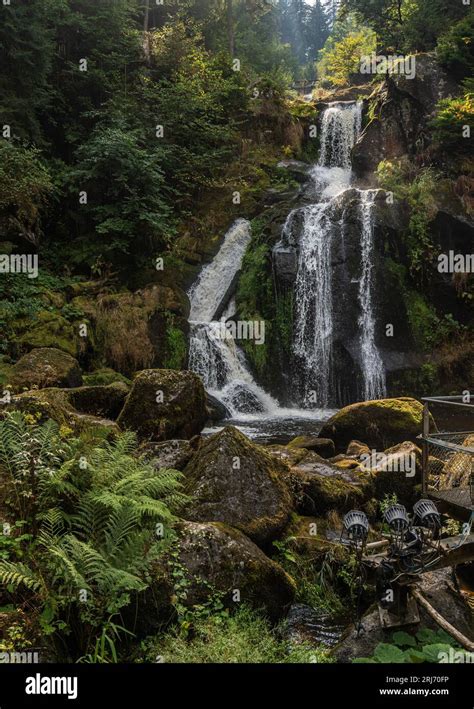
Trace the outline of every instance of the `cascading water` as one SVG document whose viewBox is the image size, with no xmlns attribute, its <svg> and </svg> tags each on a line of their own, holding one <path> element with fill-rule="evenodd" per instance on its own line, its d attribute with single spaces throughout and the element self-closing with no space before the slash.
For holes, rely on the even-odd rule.
<svg viewBox="0 0 474 709">
<path fill-rule="evenodd" d="M 375 343 L 375 321 L 372 294 L 373 288 L 372 279 L 373 261 L 372 257 L 373 245 L 373 209 L 376 190 L 360 191 L 361 234 L 362 270 L 359 282 L 359 301 L 361 309 L 359 324 L 361 331 L 361 362 L 364 384 L 364 399 L 369 400 L 385 395 L 385 373 L 382 360 Z"/>
<path fill-rule="evenodd" d="M 311 172 L 320 201 L 315 204 L 295 210 L 288 217 L 283 230 L 283 239 L 288 235 L 297 216 L 301 219 L 301 230 L 298 242 L 298 265 L 295 289 L 295 309 L 293 351 L 298 371 L 298 387 L 304 406 L 313 407 L 315 403 L 323 407 L 336 403 L 337 396 L 334 390 L 335 378 L 333 367 L 334 310 L 333 302 L 332 250 L 337 233 L 344 233 L 344 224 L 337 224 L 334 215 L 338 199 L 351 185 L 351 152 L 361 128 L 362 107 L 360 103 L 330 104 L 323 114 L 321 126 L 321 149 L 318 163 Z M 372 399 L 385 395 L 385 375 L 382 361 L 375 342 L 375 320 L 372 295 L 373 245 L 373 207 L 376 190 L 357 190 L 360 202 L 359 208 L 361 253 L 361 273 L 359 282 L 360 328 L 360 367 L 363 378 L 364 399 Z"/>
<path fill-rule="evenodd" d="M 232 305 L 226 302 L 227 295 L 241 266 L 243 257 L 251 238 L 250 226 L 248 221 L 240 219 L 234 223 L 225 236 L 222 246 L 212 262 L 202 270 L 196 282 L 189 291 L 191 306 L 189 323 L 191 330 L 189 356 L 189 368 L 201 376 L 207 390 L 225 405 L 232 417 L 237 418 L 243 413 L 261 413 L 270 414 L 278 408 L 278 403 L 257 384 L 249 371 L 243 354 L 229 333 L 222 337 L 223 331 L 222 324 L 230 314 Z M 222 310 L 221 321 L 214 319 L 222 306 L 227 306 L 226 311 Z"/>
</svg>

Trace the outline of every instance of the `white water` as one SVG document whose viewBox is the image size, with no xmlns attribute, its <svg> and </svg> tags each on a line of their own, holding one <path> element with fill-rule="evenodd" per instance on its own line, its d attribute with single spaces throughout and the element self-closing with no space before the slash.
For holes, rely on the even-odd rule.
<svg viewBox="0 0 474 709">
<path fill-rule="evenodd" d="M 307 409 L 285 409 L 256 382 L 247 365 L 244 354 L 230 336 L 223 339 L 216 337 L 213 325 L 216 313 L 225 304 L 221 317 L 224 321 L 235 314 L 235 302 L 232 297 L 224 304 L 251 238 L 250 225 L 245 219 L 236 220 L 225 236 L 222 246 L 212 262 L 203 269 L 189 293 L 191 303 L 189 368 L 201 376 L 207 390 L 225 405 L 233 419 L 247 422 L 285 418 L 307 418 L 311 408 L 311 417 L 325 419 L 331 413 L 327 407 L 335 401 L 332 357 L 334 324 L 333 319 L 331 249 L 333 240 L 341 232 L 331 219 L 337 196 L 349 188 L 351 183 L 351 151 L 361 127 L 361 103 L 331 104 L 323 114 L 322 122 L 320 159 L 310 173 L 319 197 L 319 202 L 290 212 L 283 229 L 283 236 L 290 232 L 296 214 L 302 215 L 302 231 L 299 241 L 298 269 L 295 287 L 295 314 L 293 351 L 303 369 L 300 373 L 302 405 Z M 376 190 L 359 191 L 361 231 L 361 272 L 359 284 L 361 369 L 366 400 L 382 396 L 385 391 L 385 377 L 382 361 L 375 343 L 375 319 L 373 311 L 372 288 L 373 227 L 372 210 Z"/>
<path fill-rule="evenodd" d="M 282 234 L 289 230 L 296 213 L 303 214 L 302 231 L 299 241 L 299 254 L 295 293 L 296 306 L 293 341 L 293 351 L 303 369 L 300 373 L 300 390 L 305 406 L 319 405 L 326 408 L 335 398 L 333 391 L 332 350 L 334 330 L 331 255 L 331 249 L 336 229 L 331 218 L 336 198 L 351 186 L 351 152 L 361 128 L 361 103 L 331 104 L 324 112 L 322 119 L 320 159 L 310 173 L 321 201 L 313 205 L 296 210 L 289 215 Z M 360 197 L 361 247 L 361 274 L 359 283 L 360 325 L 360 364 L 363 376 L 364 399 L 372 399 L 385 395 L 385 375 L 382 361 L 375 343 L 375 319 L 373 311 L 372 288 L 373 226 L 372 213 L 376 190 L 358 190 Z"/>
<path fill-rule="evenodd" d="M 359 322 L 361 333 L 361 362 L 364 384 L 364 399 L 368 400 L 378 398 L 385 395 L 386 390 L 385 381 L 385 373 L 382 360 L 375 343 L 375 321 L 372 298 L 373 285 L 372 281 L 373 259 L 372 255 L 373 249 L 373 206 L 377 190 L 360 191 L 361 234 L 361 274 L 359 282 L 359 300 L 361 311 Z"/>
</svg>

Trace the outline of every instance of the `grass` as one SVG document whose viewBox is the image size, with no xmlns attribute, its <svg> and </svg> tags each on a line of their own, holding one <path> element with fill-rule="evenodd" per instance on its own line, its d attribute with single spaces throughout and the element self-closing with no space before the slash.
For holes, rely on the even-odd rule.
<svg viewBox="0 0 474 709">
<path fill-rule="evenodd" d="M 141 643 L 139 656 L 135 655 L 135 660 L 141 662 L 192 663 L 253 663 L 266 664 L 331 662 L 327 653 L 319 648 L 306 645 L 296 645 L 290 648 L 286 642 L 279 637 L 279 629 L 272 629 L 269 622 L 260 614 L 245 605 L 232 614 L 223 612 L 194 620 L 191 629 L 185 632 L 178 627 L 163 635 L 147 639 Z"/>
</svg>

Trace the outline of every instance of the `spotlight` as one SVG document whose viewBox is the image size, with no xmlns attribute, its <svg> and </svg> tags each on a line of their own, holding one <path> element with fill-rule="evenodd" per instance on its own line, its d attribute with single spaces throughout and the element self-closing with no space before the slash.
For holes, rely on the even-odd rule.
<svg viewBox="0 0 474 709">
<path fill-rule="evenodd" d="M 441 517 L 436 507 L 432 501 L 427 499 L 421 499 L 415 503 L 413 510 L 416 524 L 419 526 L 435 531 L 439 530 L 441 526 Z"/>
<path fill-rule="evenodd" d="M 364 543 L 367 538 L 369 530 L 369 524 L 368 519 L 365 513 L 357 510 L 352 510 L 346 514 L 343 519 L 343 526 L 349 540 L 355 543 Z"/>
<path fill-rule="evenodd" d="M 389 507 L 385 512 L 384 519 L 394 533 L 400 534 L 406 531 L 409 526 L 409 522 L 406 509 L 403 505 L 395 504 Z"/>
</svg>

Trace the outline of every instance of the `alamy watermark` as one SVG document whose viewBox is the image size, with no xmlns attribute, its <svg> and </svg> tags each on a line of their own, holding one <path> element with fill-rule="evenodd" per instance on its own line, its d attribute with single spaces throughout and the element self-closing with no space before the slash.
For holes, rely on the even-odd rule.
<svg viewBox="0 0 474 709">
<path fill-rule="evenodd" d="M 373 75 L 384 74 L 391 74 L 402 75 L 409 79 L 414 79 L 416 74 L 416 57 L 413 55 L 406 56 L 400 55 L 379 55 L 373 54 L 360 56 L 360 73 Z"/>
<path fill-rule="evenodd" d="M 360 456 L 360 460 L 365 467 L 371 469 L 376 468 L 383 471 L 405 473 L 406 477 L 414 477 L 416 470 L 416 454 L 412 452 L 403 454 L 389 454 L 373 450 L 368 453 L 365 453 Z"/>
<path fill-rule="evenodd" d="M 39 663 L 39 653 L 35 651 L 24 651 L 22 652 L 0 652 L 0 664 L 35 664 Z"/>
<path fill-rule="evenodd" d="M 438 271 L 441 273 L 474 273 L 474 254 L 463 254 L 455 253 L 452 249 L 446 253 L 443 253 L 438 256 Z"/>
<path fill-rule="evenodd" d="M 211 322 L 209 326 L 209 334 L 212 339 L 219 340 L 253 340 L 258 345 L 264 344 L 265 340 L 265 320 L 245 321 L 228 321 L 222 320 Z"/>
<path fill-rule="evenodd" d="M 0 273 L 27 274 L 28 278 L 38 278 L 38 254 L 0 254 Z"/>
</svg>

